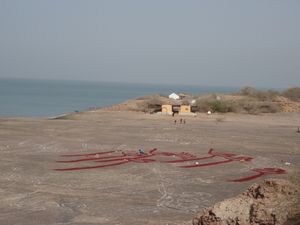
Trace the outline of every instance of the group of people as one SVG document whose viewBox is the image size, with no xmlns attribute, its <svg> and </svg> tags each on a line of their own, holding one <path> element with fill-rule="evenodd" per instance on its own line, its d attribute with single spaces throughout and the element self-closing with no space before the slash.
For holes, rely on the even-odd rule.
<svg viewBox="0 0 300 225">
<path fill-rule="evenodd" d="M 181 118 L 180 117 L 179 123 L 181 124 L 185 124 L 186 122 L 186 120 Z M 175 124 L 177 124 L 177 120 L 175 118 L 174 123 Z"/>
</svg>

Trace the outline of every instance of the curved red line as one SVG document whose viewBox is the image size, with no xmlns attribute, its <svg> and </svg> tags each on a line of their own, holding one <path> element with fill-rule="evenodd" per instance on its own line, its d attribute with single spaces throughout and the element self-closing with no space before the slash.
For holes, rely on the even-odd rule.
<svg viewBox="0 0 300 225">
<path fill-rule="evenodd" d="M 259 174 L 254 175 L 242 178 L 232 180 L 228 180 L 228 181 L 235 182 L 243 182 L 255 179 L 260 177 L 266 174 L 262 173 L 259 173 Z"/>
<path fill-rule="evenodd" d="M 93 169 L 106 167 L 119 165 L 124 164 L 129 162 L 127 160 L 126 162 L 122 162 L 110 164 L 105 165 L 95 166 L 79 167 L 66 168 L 60 169 L 53 169 L 56 171 L 69 171 L 80 170 Z"/>
</svg>

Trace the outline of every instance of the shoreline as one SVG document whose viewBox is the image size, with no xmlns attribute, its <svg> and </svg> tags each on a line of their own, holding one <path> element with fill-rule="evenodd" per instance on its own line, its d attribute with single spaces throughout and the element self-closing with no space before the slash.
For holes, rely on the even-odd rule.
<svg viewBox="0 0 300 225">
<path fill-rule="evenodd" d="M 237 113 L 246 113 L 253 114 L 287 112 L 300 112 L 299 87 L 291 88 L 279 91 L 269 90 L 260 90 L 250 87 L 246 87 L 234 92 L 215 92 L 211 90 L 208 92 L 192 92 L 178 91 L 182 88 L 177 88 L 179 100 L 169 99 L 167 94 L 159 94 L 157 87 L 153 87 L 144 92 L 140 90 L 135 94 L 130 92 L 132 88 L 123 88 L 118 95 L 114 95 L 113 88 L 106 87 L 104 95 L 99 92 L 99 96 L 104 100 L 95 100 L 99 99 L 96 95 L 90 96 L 84 95 L 85 91 L 78 91 L 78 86 L 70 87 L 73 92 L 78 94 L 71 95 L 65 95 L 64 97 L 56 96 L 57 93 L 52 93 L 49 98 L 44 96 L 45 99 L 43 99 L 29 101 L 33 111 L 35 106 L 37 110 L 35 114 L 32 110 L 31 117 L 36 117 L 40 118 L 47 117 L 58 117 L 65 114 L 71 114 L 77 112 L 83 112 L 93 110 L 132 111 L 140 111 L 152 113 L 160 111 L 163 104 L 180 105 L 185 105 L 190 106 L 192 112 L 205 112 L 209 111 L 213 112 L 226 113 L 230 112 Z M 14 116 L 14 112 L 19 108 L 14 106 L 26 104 L 27 98 L 23 101 L 18 103 L 19 99 L 12 99 L 12 103 L 16 105 L 3 105 L 3 113 L 8 116 L 1 117 L 23 117 L 22 115 Z M 19 96 L 17 93 L 7 91 L 6 96 L 8 99 L 11 93 L 12 96 Z M 122 91 L 131 93 L 127 95 L 127 100 L 120 96 Z M 51 109 L 57 112 L 47 116 Z M 23 91 L 30 90 L 31 85 L 23 89 Z M 93 92 L 98 93 L 97 88 L 93 86 Z M 167 92 L 171 93 L 172 90 L 164 89 L 164 93 Z M 62 87 L 56 91 L 60 94 L 59 90 L 65 90 Z M 49 105 L 43 103 L 48 101 L 52 103 Z M 23 97 L 22 91 L 18 94 Z M 106 101 L 107 96 L 110 100 Z M 90 88 L 84 87 L 90 91 Z M 10 111 L 12 116 L 8 115 Z M 43 110 L 40 106 L 44 106 Z M 85 101 L 82 100 L 88 97 Z M 55 85 L 53 88 L 57 88 Z M 20 107 L 19 111 L 22 111 Z M 37 116 L 39 114 L 42 116 Z"/>
</svg>

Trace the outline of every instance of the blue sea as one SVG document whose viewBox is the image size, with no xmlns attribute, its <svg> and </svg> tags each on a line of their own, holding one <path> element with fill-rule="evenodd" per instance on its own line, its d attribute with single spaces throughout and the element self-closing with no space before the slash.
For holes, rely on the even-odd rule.
<svg viewBox="0 0 300 225">
<path fill-rule="evenodd" d="M 109 106 L 119 103 L 129 99 L 133 99 L 144 96 L 157 93 L 159 94 L 168 95 L 173 92 L 177 93 L 181 92 L 185 92 L 193 94 L 197 94 L 217 92 L 221 93 L 237 91 L 240 88 L 228 87 L 207 87 L 199 86 L 177 85 L 134 84 L 130 83 L 97 82 L 93 81 L 77 81 L 55 80 L 21 79 L 0 79 L 0 117 L 52 117 L 76 111 L 81 111 L 93 108 L 97 108 Z"/>
</svg>

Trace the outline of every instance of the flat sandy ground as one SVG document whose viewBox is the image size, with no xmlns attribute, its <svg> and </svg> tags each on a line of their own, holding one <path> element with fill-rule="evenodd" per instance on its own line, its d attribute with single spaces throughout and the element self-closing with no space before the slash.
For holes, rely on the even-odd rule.
<svg viewBox="0 0 300 225">
<path fill-rule="evenodd" d="M 19 224 L 26 225 L 70 224 L 81 225 L 99 224 L 152 225 L 181 224 L 191 220 L 196 212 L 221 200 L 237 195 L 255 182 L 259 182 L 268 177 L 285 178 L 291 179 L 296 175 L 300 161 L 300 133 L 296 132 L 300 122 L 300 114 L 245 115 L 231 114 L 207 116 L 201 113 L 195 117 L 185 116 L 186 124 L 178 124 L 180 116 L 176 117 L 129 112 L 94 112 L 78 113 L 66 119 L 42 119 L 0 118 L 0 224 L 11 225 Z M 179 153 L 184 152 L 201 157 L 207 157 L 209 148 L 213 148 L 218 152 L 227 152 L 242 156 L 249 156 L 253 158 L 249 163 L 242 160 L 230 161 L 226 163 L 213 165 L 208 163 L 229 160 L 220 156 L 200 160 L 172 163 L 163 162 L 180 159 L 172 154 L 159 156 L 159 152 Z M 254 168 L 280 168 L 286 170 L 288 174 L 279 174 L 269 175 L 245 182 L 230 182 L 229 180 L 255 175 Z M 131 160 L 118 160 L 121 158 L 137 158 L 138 150 L 142 148 L 146 154 L 153 148 L 159 149 L 149 158 Z M 102 165 L 110 165 L 106 167 L 69 171 L 57 171 L 53 169 L 79 167 L 93 167 Z M 64 154 L 85 154 L 116 150 L 112 153 L 84 156 L 63 157 Z M 80 159 L 90 159 L 88 160 L 68 163 L 57 162 Z M 207 165 L 187 169 L 179 166 L 200 165 Z M 109 157 L 117 161 L 104 161 L 103 157 Z M 112 165 L 114 163 L 124 163 L 119 165 Z M 173 123 L 177 118 L 177 124 Z"/>
</svg>

